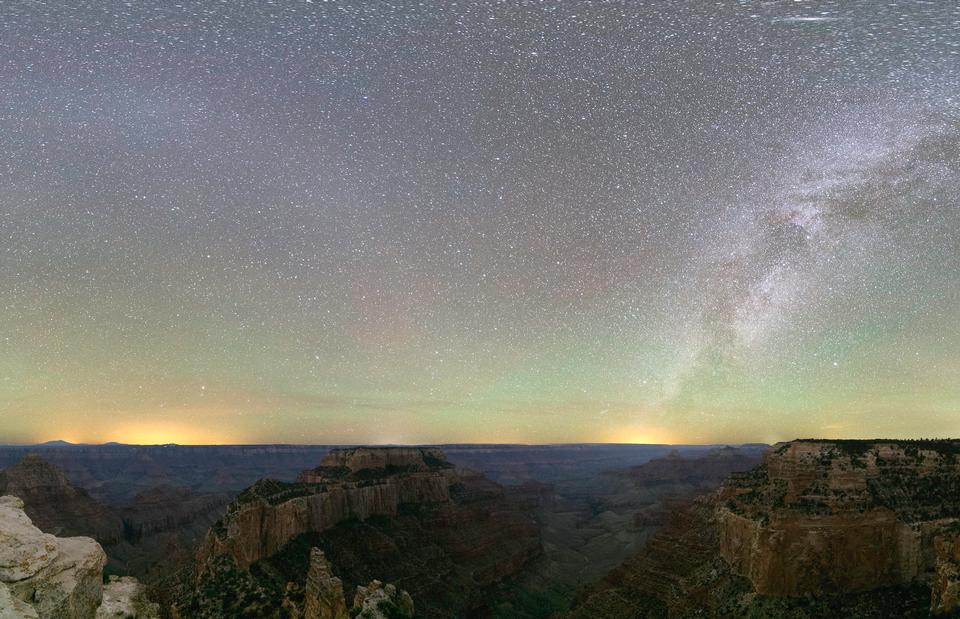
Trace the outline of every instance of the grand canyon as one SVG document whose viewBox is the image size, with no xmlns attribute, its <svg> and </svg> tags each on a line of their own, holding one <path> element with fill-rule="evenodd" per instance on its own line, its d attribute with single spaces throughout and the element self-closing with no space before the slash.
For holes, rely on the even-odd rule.
<svg viewBox="0 0 960 619">
<path fill-rule="evenodd" d="M 0 619 L 960 619 L 960 132 L 960 0 L 0 0 Z"/>
<path fill-rule="evenodd" d="M 343 619 L 350 617 L 489 617 L 560 618 L 694 617 L 953 616 L 960 608 L 960 503 L 949 498 L 960 485 L 960 441 L 846 441 L 800 440 L 768 446 L 496 446 L 215 448 L 57 445 L 0 449 L 0 459 L 16 462 L 0 470 L 1 616 L 80 619 L 120 616 L 145 618 L 232 617 Z M 247 478 L 216 475 L 217 466 L 234 466 L 240 458 Z M 103 460 L 127 463 L 122 467 L 103 467 Z M 180 466 L 187 455 L 194 466 Z"/>
</svg>

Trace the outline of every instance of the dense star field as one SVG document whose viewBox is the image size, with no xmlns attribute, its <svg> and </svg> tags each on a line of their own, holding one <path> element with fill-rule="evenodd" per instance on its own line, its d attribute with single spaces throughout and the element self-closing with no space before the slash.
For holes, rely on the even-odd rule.
<svg viewBox="0 0 960 619">
<path fill-rule="evenodd" d="M 11 0 L 0 5 L 0 441 L 277 442 L 637 441 L 642 442 L 772 441 L 800 436 L 958 435 L 960 421 L 960 6 L 952 2 L 420 2 L 50 2 Z"/>
</svg>

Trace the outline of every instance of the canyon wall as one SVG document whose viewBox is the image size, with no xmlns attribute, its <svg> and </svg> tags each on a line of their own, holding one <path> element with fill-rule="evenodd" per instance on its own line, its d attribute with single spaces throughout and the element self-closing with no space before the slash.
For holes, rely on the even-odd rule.
<svg viewBox="0 0 960 619">
<path fill-rule="evenodd" d="M 749 471 L 731 474 L 719 490 L 690 504 L 678 506 L 667 525 L 639 552 L 598 582 L 580 591 L 568 617 L 582 619 L 593 617 L 624 618 L 641 616 L 792 617 L 808 619 L 828 617 L 957 615 L 960 606 L 960 441 L 839 441 L 803 440 L 777 445 L 765 452 L 762 463 Z"/>
<path fill-rule="evenodd" d="M 910 443 L 842 441 L 798 441 L 776 446 L 765 453 L 762 466 L 750 472 L 732 476 L 721 491 L 718 517 L 721 555 L 737 571 L 750 579 L 758 593 L 779 596 L 861 591 L 884 586 L 904 585 L 926 577 L 934 570 L 936 559 L 935 539 L 960 515 L 960 496 L 950 493 L 960 482 L 955 443 L 943 442 Z"/>
<path fill-rule="evenodd" d="M 183 617 L 254 616 L 271 608 L 302 608 L 301 599 L 311 599 L 310 612 L 329 605 L 335 577 L 347 592 L 375 581 L 403 583 L 422 617 L 464 616 L 490 602 L 486 592 L 542 554 L 538 527 L 523 498 L 474 472 L 452 467 L 441 450 L 413 448 L 355 448 L 330 451 L 318 467 L 302 472 L 294 484 L 264 479 L 240 494 L 220 521 L 212 527 L 197 552 L 192 584 L 174 593 L 176 611 Z M 326 556 L 330 570 L 317 569 L 317 557 Z"/>
<path fill-rule="evenodd" d="M 931 585 L 931 611 L 935 614 L 956 614 L 960 608 L 960 531 L 957 527 L 953 527 L 935 540 L 936 560 L 935 569 Z"/>
<path fill-rule="evenodd" d="M 391 473 L 382 477 L 374 477 L 369 473 L 386 469 L 355 469 L 364 480 L 355 479 L 356 473 L 337 472 L 336 476 L 324 475 L 323 468 L 336 467 L 328 462 L 320 468 L 301 473 L 299 482 L 291 484 L 265 479 L 243 492 L 228 508 L 226 515 L 204 539 L 198 555 L 202 565 L 217 556 L 230 555 L 243 570 L 259 560 L 274 554 L 294 537 L 309 532 L 322 532 L 350 519 L 363 521 L 375 516 L 396 516 L 401 503 L 419 504 L 441 503 L 450 501 L 450 486 L 457 479 L 452 469 L 444 467 L 429 471 Z"/>
</svg>

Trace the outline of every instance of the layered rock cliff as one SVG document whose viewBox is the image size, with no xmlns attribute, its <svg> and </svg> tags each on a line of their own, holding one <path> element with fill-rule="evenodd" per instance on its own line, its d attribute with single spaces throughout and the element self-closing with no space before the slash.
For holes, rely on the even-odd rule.
<svg viewBox="0 0 960 619">
<path fill-rule="evenodd" d="M 960 514 L 960 441 L 793 441 L 767 450 L 762 464 L 749 472 L 733 474 L 718 491 L 674 512 L 670 523 L 639 553 L 579 595 L 570 617 L 703 616 L 724 617 L 927 616 L 931 613 L 957 613 L 960 594 L 960 553 L 956 539 Z"/>
<path fill-rule="evenodd" d="M 960 614 L 960 528 L 954 526 L 936 538 L 935 542 L 936 560 L 933 578 L 931 584 L 931 611 L 936 614 Z"/>
<path fill-rule="evenodd" d="M 439 449 L 362 448 L 332 451 L 317 468 L 302 473 L 294 484 L 264 479 L 242 493 L 206 537 L 197 554 L 196 577 L 187 592 L 181 592 L 177 606 L 182 616 L 205 617 L 228 611 L 240 616 L 253 616 L 245 600 L 273 600 L 275 608 L 302 608 L 307 587 L 315 588 L 320 580 L 330 586 L 330 577 L 340 579 L 346 590 L 378 580 L 401 583 L 416 602 L 419 617 L 457 617 L 488 602 L 483 592 L 518 571 L 541 552 L 538 529 L 530 514 L 498 485 L 473 472 L 453 469 Z M 332 565 L 330 574 L 310 578 L 309 558 L 313 547 L 321 548 Z M 280 611 L 275 615 L 262 604 L 256 616 L 286 616 Z M 229 600 L 218 593 L 229 589 Z"/>
<path fill-rule="evenodd" d="M 459 478 L 439 450 L 398 448 L 335 449 L 323 459 L 320 467 L 300 474 L 296 483 L 287 483 L 274 480 L 261 480 L 240 494 L 228 508 L 225 518 L 216 524 L 204 541 L 199 552 L 201 566 L 214 557 L 230 555 L 241 569 L 276 553 L 293 538 L 306 532 L 322 532 L 350 519 L 363 521 L 375 516 L 396 516 L 401 504 L 436 504 L 450 502 L 450 488 Z"/>
<path fill-rule="evenodd" d="M 168 531 L 194 528 L 198 522 L 202 523 L 205 530 L 222 515 L 232 498 L 225 494 L 197 494 L 185 488 L 165 485 L 149 489 L 137 495 L 132 505 L 120 510 L 126 538 L 131 541 L 136 541 L 145 536 Z"/>
<path fill-rule="evenodd" d="M 936 563 L 935 539 L 960 516 L 960 443 L 941 441 L 912 442 L 822 441 L 797 441 L 775 446 L 764 455 L 763 465 L 747 474 L 735 476 L 725 484 L 718 513 L 721 554 L 735 570 L 749 578 L 759 593 L 780 596 L 795 596 L 813 593 L 862 591 L 882 586 L 904 585 L 930 576 Z"/>
<path fill-rule="evenodd" d="M 641 465 L 605 472 L 606 476 L 629 480 L 636 486 L 648 487 L 664 484 L 695 488 L 715 488 L 732 473 L 747 471 L 760 463 L 761 448 L 757 447 L 747 448 L 726 446 L 714 449 L 698 457 L 685 456 L 676 450 L 664 457 L 654 459 Z"/>
<path fill-rule="evenodd" d="M 138 494 L 132 505 L 119 508 L 102 504 L 84 490 L 73 486 L 59 467 L 49 463 L 36 454 L 30 454 L 14 465 L 0 471 L 0 494 L 10 494 L 23 500 L 26 512 L 33 524 L 46 533 L 59 536 L 90 536 L 101 544 L 107 554 L 111 570 L 152 580 L 171 568 L 170 560 L 174 555 L 189 554 L 192 547 L 222 515 L 233 496 L 221 494 L 198 494 L 186 488 L 161 485 Z"/>
</svg>

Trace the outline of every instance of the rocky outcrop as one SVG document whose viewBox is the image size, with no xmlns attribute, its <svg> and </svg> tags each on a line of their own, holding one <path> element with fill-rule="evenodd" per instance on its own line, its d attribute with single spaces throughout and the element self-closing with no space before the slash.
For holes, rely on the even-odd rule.
<svg viewBox="0 0 960 619">
<path fill-rule="evenodd" d="M 960 531 L 954 528 L 936 539 L 935 543 L 936 555 L 936 561 L 934 573 L 931 585 L 931 611 L 935 614 L 957 614 L 960 609 Z"/>
<path fill-rule="evenodd" d="M 104 544 L 119 542 L 123 530 L 121 520 L 118 515 L 88 495 L 85 491 L 72 486 L 60 468 L 48 463 L 35 453 L 26 456 L 18 463 L 0 471 L 0 495 L 13 495 L 23 500 L 26 512 L 35 526 L 48 533 L 60 536 L 89 536 Z"/>
<path fill-rule="evenodd" d="M 414 615 L 414 602 L 407 591 L 399 590 L 392 584 L 383 585 L 380 581 L 374 580 L 369 585 L 358 587 L 350 614 L 361 619 L 411 619 Z"/>
<path fill-rule="evenodd" d="M 304 611 L 303 619 L 349 619 L 350 615 L 347 609 L 342 581 L 333 575 L 331 567 L 322 550 L 312 547 L 310 557 L 310 565 L 305 587 Z"/>
<path fill-rule="evenodd" d="M 0 582 L 0 619 L 38 619 L 37 612 L 32 606 L 21 600 L 13 596 L 12 592 L 6 584 Z"/>
<path fill-rule="evenodd" d="M 721 555 L 736 571 L 748 577 L 760 594 L 783 596 L 861 591 L 878 587 L 904 585 L 926 577 L 933 571 L 936 558 L 934 539 L 960 515 L 960 474 L 956 454 L 960 452 L 960 443 L 936 442 L 797 441 L 776 446 L 765 454 L 762 466 L 747 474 L 732 477 L 722 491 L 719 518 Z"/>
<path fill-rule="evenodd" d="M 111 577 L 107 586 L 103 587 L 103 570 L 107 558 L 98 542 L 88 537 L 59 538 L 43 532 L 34 525 L 24 510 L 23 500 L 13 496 L 1 496 L 0 501 L 0 619 L 26 618 L 49 619 L 111 619 L 117 617 L 128 619 L 159 619 L 159 607 L 147 601 L 144 587 L 135 579 Z"/>
<path fill-rule="evenodd" d="M 310 566 L 306 581 L 303 608 L 303 619 L 349 619 L 353 617 L 360 617 L 364 619 L 399 619 L 412 618 L 414 614 L 414 603 L 408 592 L 397 589 L 393 584 L 384 585 L 377 579 L 365 586 L 358 586 L 351 609 L 348 611 L 341 579 L 333 575 L 332 569 L 322 550 L 313 547 L 310 552 Z"/>
<path fill-rule="evenodd" d="M 110 576 L 103 589 L 103 597 L 102 602 L 96 613 L 95 619 L 159 619 L 160 613 L 158 604 L 149 601 L 146 594 L 146 589 L 136 578 L 126 577 Z"/>
<path fill-rule="evenodd" d="M 102 571 L 106 558 L 100 546 L 93 539 L 80 537 L 60 538 L 44 533 L 34 526 L 23 510 L 24 504 L 18 497 L 0 496 L 0 579 L 11 599 L 19 600 L 20 606 L 29 605 L 40 619 L 85 619 L 93 617 L 101 601 L 102 587 Z"/>
</svg>

